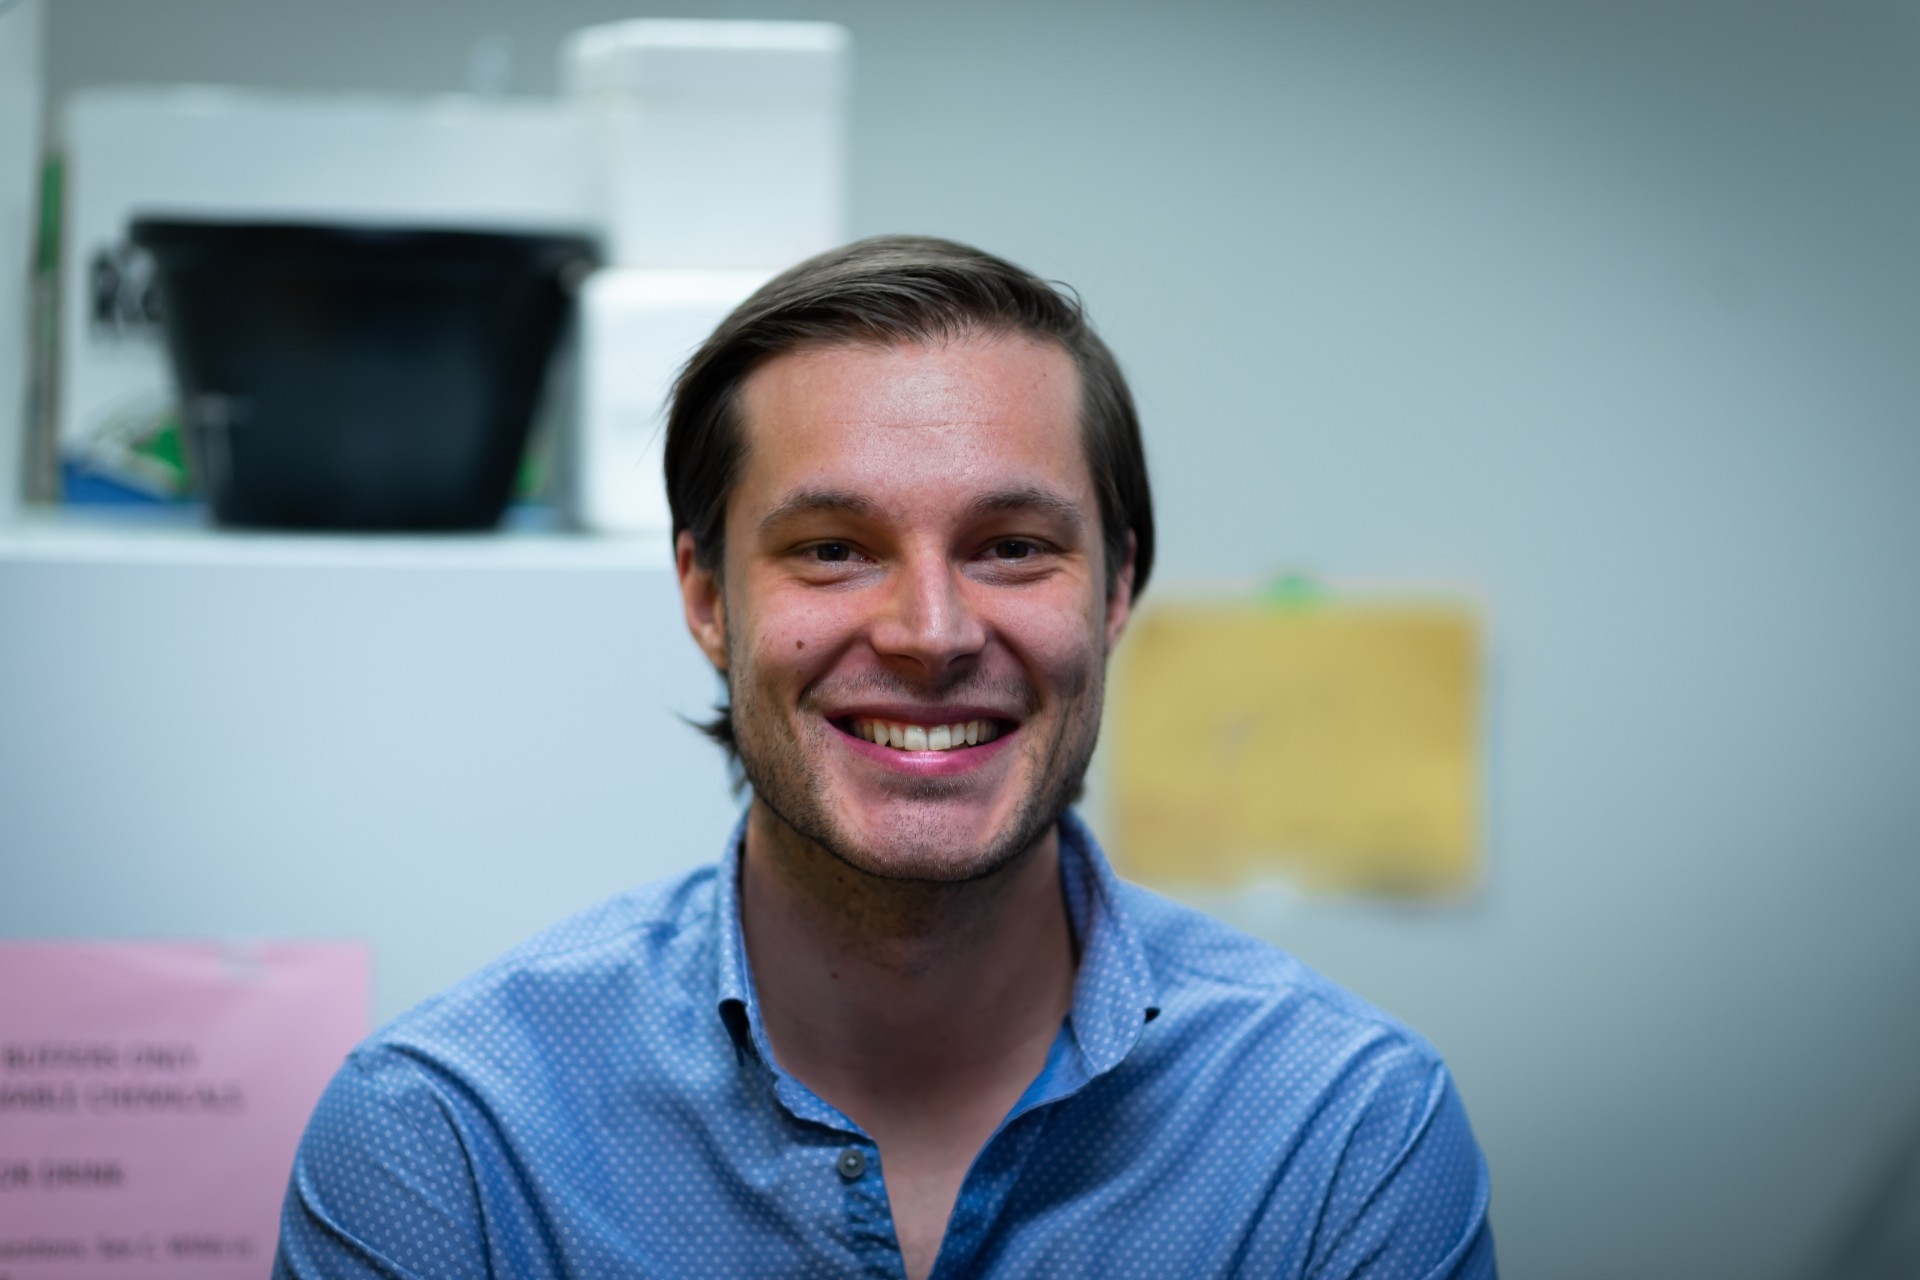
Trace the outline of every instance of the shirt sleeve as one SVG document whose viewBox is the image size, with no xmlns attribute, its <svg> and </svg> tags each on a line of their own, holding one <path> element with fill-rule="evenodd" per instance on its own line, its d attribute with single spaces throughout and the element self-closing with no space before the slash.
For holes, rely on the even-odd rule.
<svg viewBox="0 0 1920 1280">
<path fill-rule="evenodd" d="M 1312 1280 L 1498 1280 L 1489 1216 L 1490 1182 L 1486 1165 L 1448 1071 L 1439 1061 L 1401 1044 L 1361 1070 L 1370 1081 L 1330 1185 L 1314 1257 L 1305 1274 Z"/>
<path fill-rule="evenodd" d="M 429 1076 L 395 1054 L 376 1059 L 363 1049 L 346 1061 L 321 1098 L 299 1144 L 282 1211 L 279 1245 L 273 1271 L 274 1280 L 433 1280 L 489 1274 L 478 1199 L 463 1143 Z"/>
</svg>

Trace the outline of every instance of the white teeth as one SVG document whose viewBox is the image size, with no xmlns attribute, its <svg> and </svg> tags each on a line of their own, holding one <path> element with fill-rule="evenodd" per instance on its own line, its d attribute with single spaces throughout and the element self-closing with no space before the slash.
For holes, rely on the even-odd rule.
<svg viewBox="0 0 1920 1280">
<path fill-rule="evenodd" d="M 852 726 L 855 735 L 879 745 L 912 751 L 943 751 L 990 742 L 999 736 L 998 722 L 991 720 L 974 720 L 946 725 L 928 726 L 856 718 Z"/>
</svg>

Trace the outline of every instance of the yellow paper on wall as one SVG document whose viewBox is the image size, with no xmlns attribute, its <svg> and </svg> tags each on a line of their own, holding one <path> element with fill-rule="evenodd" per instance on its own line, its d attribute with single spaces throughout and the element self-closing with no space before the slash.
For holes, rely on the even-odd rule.
<svg viewBox="0 0 1920 1280">
<path fill-rule="evenodd" d="M 1134 878 L 1165 883 L 1234 884 L 1277 873 L 1309 888 L 1428 895 L 1457 892 L 1477 876 L 1479 631 L 1473 612 L 1458 607 L 1319 604 L 1297 608 L 1250 602 L 1165 607 L 1137 619 L 1117 673 L 1113 705 L 1112 832 L 1117 861 Z"/>
</svg>

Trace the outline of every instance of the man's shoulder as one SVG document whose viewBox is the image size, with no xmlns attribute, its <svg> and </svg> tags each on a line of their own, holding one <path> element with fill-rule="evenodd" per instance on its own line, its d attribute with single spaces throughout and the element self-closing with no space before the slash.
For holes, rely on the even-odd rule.
<svg viewBox="0 0 1920 1280">
<path fill-rule="evenodd" d="M 1165 1012 L 1179 1012 L 1202 1024 L 1271 1031 L 1298 1046 L 1310 1038 L 1339 1053 L 1393 1051 L 1414 1069 L 1440 1069 L 1440 1055 L 1421 1034 L 1279 947 L 1197 909 L 1139 885 L 1121 881 L 1124 908 L 1140 936 Z"/>
<path fill-rule="evenodd" d="M 424 1048 L 450 1050 L 483 1035 L 499 1038 L 520 1025 L 562 1023 L 616 1006 L 656 1003 L 677 989 L 691 994 L 701 972 L 712 975 L 713 920 L 717 867 L 711 864 L 617 894 L 549 926 L 446 989 L 401 1014 L 365 1040 L 354 1055 L 364 1061 L 396 1047 L 411 1057 Z"/>
<path fill-rule="evenodd" d="M 283 1222 L 281 1275 L 373 1274 L 357 1233 L 415 1264 L 379 1268 L 380 1274 L 545 1274 L 542 1250 L 517 1251 L 531 1213 L 556 1184 L 578 1193 L 593 1150 L 617 1129 L 620 1144 L 638 1151 L 652 1112 L 643 1104 L 647 1091 L 679 1089 L 725 1053 L 725 1034 L 714 1017 L 716 868 L 710 866 L 614 896 L 553 925 L 385 1025 L 352 1051 L 317 1104 L 297 1154 Z M 690 1016 L 704 1002 L 708 1017 Z"/>
<path fill-rule="evenodd" d="M 1264 1217 L 1242 1258 L 1300 1256 L 1310 1274 L 1370 1274 L 1388 1249 L 1404 1275 L 1494 1276 L 1487 1170 L 1449 1072 L 1435 1048 L 1414 1030 L 1276 946 L 1139 886 L 1121 883 L 1122 905 L 1140 939 L 1160 1007 L 1128 1063 L 1134 1095 L 1123 1097 L 1142 1129 L 1158 1127 L 1188 1170 L 1203 1165 L 1208 1196 L 1221 1205 L 1256 1196 L 1262 1205 L 1292 1203 L 1294 1211 Z M 1294 1233 L 1303 1220 L 1316 1224 L 1300 1255 Z"/>
</svg>

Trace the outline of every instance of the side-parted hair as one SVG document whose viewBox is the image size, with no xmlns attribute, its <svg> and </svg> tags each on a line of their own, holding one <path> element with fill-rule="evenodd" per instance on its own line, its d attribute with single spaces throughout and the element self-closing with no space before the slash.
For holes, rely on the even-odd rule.
<svg viewBox="0 0 1920 1280">
<path fill-rule="evenodd" d="M 1155 548 L 1151 493 L 1136 409 L 1117 361 L 1091 325 L 1077 296 L 991 254 L 942 238 L 882 235 L 816 255 L 775 277 L 738 306 L 687 361 L 674 384 L 666 423 L 664 466 L 674 539 L 690 531 L 696 562 L 717 574 L 723 565 L 726 510 L 748 448 L 740 416 L 741 389 L 754 370 L 779 354 L 841 344 L 887 345 L 956 338 L 971 334 L 1023 336 L 1055 343 L 1070 355 L 1079 373 L 1081 432 L 1098 500 L 1108 595 L 1117 589 L 1130 538 L 1134 557 L 1130 596 L 1137 598 L 1150 576 Z M 731 726 L 724 709 L 706 731 L 732 750 Z"/>
</svg>

